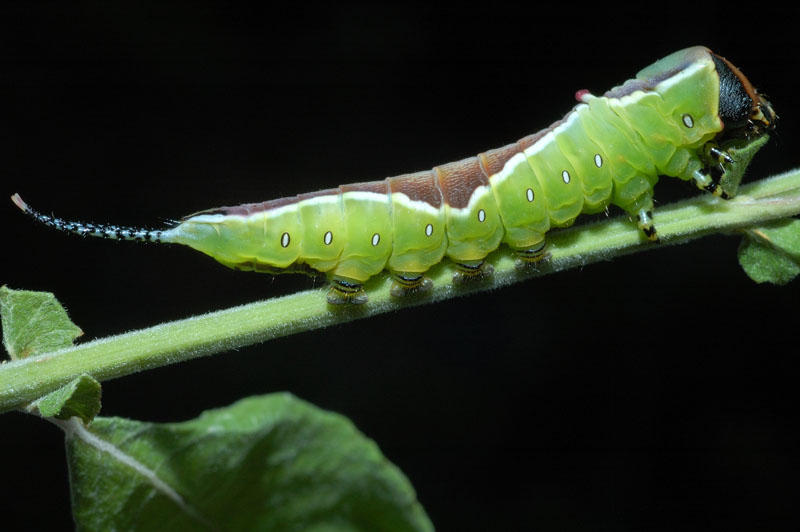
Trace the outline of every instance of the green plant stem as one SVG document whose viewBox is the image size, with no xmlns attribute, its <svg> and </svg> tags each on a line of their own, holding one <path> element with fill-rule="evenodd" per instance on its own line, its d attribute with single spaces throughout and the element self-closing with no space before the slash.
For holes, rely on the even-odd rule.
<svg viewBox="0 0 800 532">
<path fill-rule="evenodd" d="M 391 281 L 387 275 L 375 276 L 365 287 L 370 299 L 366 305 L 333 307 L 326 304 L 326 290 L 315 289 L 164 324 L 150 328 L 94 341 L 51 353 L 0 364 L 0 412 L 18 408 L 60 387 L 81 374 L 88 374 L 100 381 L 123 376 L 139 371 L 216 353 L 303 331 L 354 320 L 415 305 L 442 300 L 478 291 L 490 290 L 537 276 L 616 257 L 624 254 L 660 247 L 646 241 L 626 216 L 549 233 L 548 240 L 552 259 L 535 270 L 520 271 L 515 267 L 513 254 L 505 247 L 491 255 L 488 260 L 496 270 L 491 278 L 461 287 L 452 285 L 453 264 L 445 260 L 427 274 L 434 282 L 433 291 L 423 296 L 398 299 L 389 295 Z M 715 232 L 736 231 L 769 221 L 800 214 L 800 167 L 790 172 L 743 187 L 735 199 L 727 201 L 704 195 L 657 209 L 656 224 L 663 245 L 688 241 Z"/>
</svg>

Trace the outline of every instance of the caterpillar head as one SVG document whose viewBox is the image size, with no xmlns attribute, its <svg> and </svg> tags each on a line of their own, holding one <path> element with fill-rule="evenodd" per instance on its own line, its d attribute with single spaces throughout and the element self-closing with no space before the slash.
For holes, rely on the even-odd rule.
<svg viewBox="0 0 800 532">
<path fill-rule="evenodd" d="M 719 79 L 719 117 L 723 121 L 725 129 L 724 135 L 726 139 L 758 137 L 774 129 L 777 117 L 770 103 L 755 88 L 739 69 L 723 57 L 712 53 L 711 56 L 716 68 Z"/>
</svg>

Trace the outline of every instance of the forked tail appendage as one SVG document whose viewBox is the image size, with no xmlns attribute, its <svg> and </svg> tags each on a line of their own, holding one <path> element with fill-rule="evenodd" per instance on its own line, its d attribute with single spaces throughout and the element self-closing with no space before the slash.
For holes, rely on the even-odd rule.
<svg viewBox="0 0 800 532">
<path fill-rule="evenodd" d="M 17 193 L 10 197 L 15 205 L 25 213 L 44 225 L 64 232 L 76 234 L 82 236 L 89 236 L 115 240 L 124 240 L 161 243 L 164 230 L 156 230 L 141 228 L 135 228 L 106 224 L 79 222 L 64 220 L 51 215 L 43 214 L 31 208 Z"/>
</svg>

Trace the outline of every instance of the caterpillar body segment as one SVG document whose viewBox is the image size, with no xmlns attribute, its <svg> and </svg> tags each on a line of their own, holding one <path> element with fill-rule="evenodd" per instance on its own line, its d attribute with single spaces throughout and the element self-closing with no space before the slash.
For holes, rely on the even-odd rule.
<svg viewBox="0 0 800 532">
<path fill-rule="evenodd" d="M 32 211 L 17 195 L 14 203 L 43 223 L 62 230 L 87 235 L 182 244 L 193 247 L 231 268 L 270 272 L 325 272 L 333 283 L 327 299 L 332 303 L 362 303 L 368 299 L 360 285 L 384 269 L 394 274 L 393 296 L 423 292 L 432 286 L 423 274 L 446 256 L 457 264 L 456 282 L 466 282 L 492 274 L 484 258 L 503 243 L 513 248 L 522 266 L 546 258 L 545 237 L 550 228 L 569 226 L 580 214 L 599 212 L 614 203 L 636 218 L 645 239 L 658 240 L 653 213 L 653 189 L 660 175 L 676 177 L 722 197 L 730 196 L 718 181 L 739 165 L 726 149 L 734 143 L 753 142 L 775 127 L 775 113 L 735 66 L 701 46 L 677 52 L 644 69 L 634 78 L 598 97 L 582 90 L 575 94 L 579 103 L 565 117 L 545 129 L 506 146 L 420 172 L 259 203 L 213 209 L 187 216 L 174 227 L 156 231 L 67 222 Z"/>
</svg>

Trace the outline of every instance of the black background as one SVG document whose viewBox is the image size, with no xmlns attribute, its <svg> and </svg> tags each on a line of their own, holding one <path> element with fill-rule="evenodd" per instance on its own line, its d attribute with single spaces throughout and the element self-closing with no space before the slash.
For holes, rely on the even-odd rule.
<svg viewBox="0 0 800 532">
<path fill-rule="evenodd" d="M 350 418 L 407 474 L 439 530 L 657 530 L 789 528 L 796 511 L 797 306 L 800 280 L 782 288 L 756 285 L 743 274 L 736 260 L 737 236 L 715 236 L 515 285 L 501 290 L 316 331 L 103 383 L 103 414 L 155 421 L 181 421 L 249 395 L 285 390 Z M 546 126 L 572 108 L 578 88 L 601 93 L 667 53 L 701 43 L 731 59 L 772 101 L 781 119 L 777 136 L 756 158 L 749 176 L 767 176 L 797 166 L 798 106 L 797 10 L 728 12 L 712 7 L 646 4 L 635 17 L 607 7 L 485 5 L 478 7 L 271 7 L 254 10 L 195 3 L 158 8 L 140 3 L 85 3 L 78 6 L 0 7 L 3 29 L 0 68 L 3 196 L 18 192 L 34 207 L 68 218 L 150 226 L 203 208 L 257 201 L 419 170 L 499 146 Z M 1 283 L 17 288 L 53 291 L 89 339 L 322 285 L 304 277 L 266 277 L 229 270 L 188 248 L 147 246 L 68 237 L 29 223 L 9 201 L 0 202 L 3 232 Z M 4 529 L 18 517 L 21 529 L 69 529 L 72 525 L 62 436 L 56 427 L 33 417 L 11 412 L 0 419 L 0 502 Z M 656 190 L 659 204 L 695 193 L 684 183 L 663 179 Z"/>
</svg>

